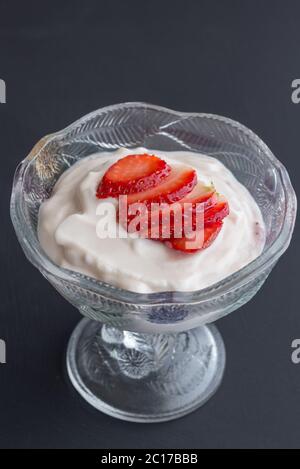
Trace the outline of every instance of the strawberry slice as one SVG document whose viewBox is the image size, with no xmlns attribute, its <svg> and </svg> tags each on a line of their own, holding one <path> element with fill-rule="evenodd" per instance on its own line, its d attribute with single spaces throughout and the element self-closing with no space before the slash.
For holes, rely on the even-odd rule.
<svg viewBox="0 0 300 469">
<path fill-rule="evenodd" d="M 120 159 L 109 168 L 104 175 L 98 187 L 96 194 L 98 198 L 116 197 L 122 194 L 131 194 L 146 191 L 159 185 L 169 174 L 171 170 L 170 166 L 163 160 L 154 155 L 146 154 L 132 154 Z"/>
<path fill-rule="evenodd" d="M 183 166 L 176 166 L 171 168 L 170 174 L 158 186 L 139 193 L 129 195 L 127 199 L 128 206 L 134 203 L 143 203 L 149 206 L 153 203 L 167 203 L 169 204 L 180 200 L 188 195 L 197 183 L 197 175 L 195 170 L 189 167 Z"/>
<path fill-rule="evenodd" d="M 175 250 L 187 253 L 193 253 L 207 248 L 211 245 L 218 235 L 220 233 L 223 223 L 224 222 L 220 221 L 215 223 L 205 225 L 204 229 L 204 233 L 196 233 L 191 237 L 174 238 L 164 242 L 167 246 Z"/>
<path fill-rule="evenodd" d="M 146 228 L 149 238 L 154 239 L 160 239 L 164 240 L 167 238 L 173 237 L 176 223 L 180 224 L 179 229 L 184 227 L 184 220 L 191 216 L 191 228 L 196 226 L 196 214 L 197 210 L 205 210 L 215 204 L 217 199 L 216 193 L 213 185 L 209 186 L 206 185 L 202 182 L 198 182 L 192 191 L 185 197 L 177 202 L 158 209 L 149 207 L 146 220 L 141 220 L 138 230 L 141 234 L 144 228 Z M 134 215 L 128 215 L 128 225 L 134 217 Z M 167 219 L 167 226 L 163 226 Z"/>
<path fill-rule="evenodd" d="M 214 187 L 212 184 L 209 186 L 200 181 L 196 185 L 192 191 L 185 197 L 181 200 L 180 199 L 180 203 L 191 203 L 195 205 L 197 204 L 204 203 L 208 206 L 209 205 L 213 202 L 212 197 L 216 192 Z"/>
<path fill-rule="evenodd" d="M 229 215 L 229 206 L 224 196 L 218 195 L 215 197 L 217 198 L 216 203 L 211 206 L 206 210 L 205 209 L 204 217 L 205 223 L 213 223 L 221 221 L 227 216 Z"/>
</svg>

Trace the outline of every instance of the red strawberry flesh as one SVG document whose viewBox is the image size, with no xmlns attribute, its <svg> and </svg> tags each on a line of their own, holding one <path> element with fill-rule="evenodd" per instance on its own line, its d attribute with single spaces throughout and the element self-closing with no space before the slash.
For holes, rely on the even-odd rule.
<svg viewBox="0 0 300 469">
<path fill-rule="evenodd" d="M 216 238 L 220 232 L 223 224 L 223 222 L 217 222 L 212 224 L 208 224 L 204 226 L 204 233 L 195 233 L 190 237 L 175 238 L 165 241 L 166 245 L 171 248 L 185 253 L 194 253 L 207 248 L 211 245 Z"/>
<path fill-rule="evenodd" d="M 213 186 L 206 186 L 203 182 L 198 182 L 192 191 L 185 197 L 177 202 L 168 205 L 159 209 L 155 208 L 151 210 L 149 206 L 147 218 L 149 222 L 147 226 L 146 221 L 141 223 L 140 227 L 148 227 L 148 237 L 152 239 L 164 239 L 173 237 L 175 229 L 175 222 L 180 223 L 182 228 L 184 225 L 184 219 L 191 215 L 191 227 L 195 225 L 196 215 L 196 211 L 202 210 L 206 210 L 206 207 L 210 207 L 215 203 L 217 196 Z M 165 219 L 169 220 L 168 226 L 164 228 L 163 223 Z M 134 216 L 128 216 L 128 223 L 135 217 Z"/>
<path fill-rule="evenodd" d="M 126 225 L 128 232 L 137 231 L 146 237 L 159 240 L 172 249 L 186 253 L 194 253 L 209 247 L 214 241 L 222 229 L 224 219 L 229 213 L 229 205 L 225 198 L 216 193 L 213 185 L 207 186 L 201 182 L 197 182 L 197 175 L 194 169 L 183 165 L 169 166 L 166 162 L 154 155 L 146 154 L 138 154 L 136 155 L 129 155 L 117 161 L 105 173 L 100 183 L 96 194 L 98 198 L 115 197 L 127 194 L 127 205 L 125 204 L 125 213 L 118 213 L 119 222 Z M 131 228 L 130 222 L 138 215 L 140 220 Z M 176 224 L 177 220 L 181 221 L 179 236 Z M 196 218 L 198 213 L 205 214 L 200 221 Z M 142 204 L 140 208 L 136 204 Z"/>
<path fill-rule="evenodd" d="M 228 203 L 224 197 L 219 195 L 218 194 L 216 203 L 208 208 L 209 209 L 205 210 L 204 217 L 205 223 L 213 223 L 221 221 L 227 216 L 229 215 L 229 207 Z"/>
<path fill-rule="evenodd" d="M 138 193 L 129 195 L 127 201 L 128 205 L 133 203 L 142 202 L 149 206 L 153 203 L 168 203 L 168 204 L 179 201 L 188 195 L 193 189 L 197 182 L 197 175 L 195 170 L 189 167 L 183 166 L 176 166 L 171 168 L 170 174 L 157 186 L 148 190 Z"/>
<path fill-rule="evenodd" d="M 154 155 L 146 154 L 132 154 L 134 155 L 129 155 L 119 160 L 115 163 L 107 170 L 102 179 L 97 190 L 97 197 L 99 198 L 116 197 L 122 194 L 131 194 L 144 191 L 157 186 L 168 176 L 171 170 L 170 166 L 163 160 Z"/>
</svg>

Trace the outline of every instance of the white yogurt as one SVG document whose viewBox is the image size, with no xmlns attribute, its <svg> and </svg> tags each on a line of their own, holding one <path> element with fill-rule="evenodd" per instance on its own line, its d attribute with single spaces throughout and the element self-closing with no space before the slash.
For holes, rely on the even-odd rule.
<svg viewBox="0 0 300 469">
<path fill-rule="evenodd" d="M 78 162 L 63 174 L 58 181 L 49 199 L 42 204 L 39 213 L 38 234 L 41 245 L 48 256 L 61 267 L 76 271 L 125 289 L 142 293 L 165 291 L 190 291 L 202 289 L 215 283 L 235 272 L 256 258 L 262 252 L 265 241 L 265 228 L 260 209 L 248 191 L 221 162 L 214 158 L 189 152 L 161 152 L 139 148 L 132 150 L 120 149 L 115 152 L 95 154 Z M 107 168 L 116 160 L 128 154 L 146 152 L 156 154 L 171 164 L 184 164 L 192 166 L 197 171 L 198 179 L 208 184 L 212 181 L 217 191 L 225 196 L 229 204 L 230 212 L 219 235 L 209 248 L 193 254 L 187 254 L 172 250 L 162 243 L 148 239 L 116 238 L 100 239 L 97 235 L 96 228 L 99 221 L 99 204 L 110 202 L 117 205 L 117 201 L 113 199 L 98 200 L 95 195 L 98 184 Z M 120 228 L 112 211 L 109 219 L 110 227 Z"/>
</svg>

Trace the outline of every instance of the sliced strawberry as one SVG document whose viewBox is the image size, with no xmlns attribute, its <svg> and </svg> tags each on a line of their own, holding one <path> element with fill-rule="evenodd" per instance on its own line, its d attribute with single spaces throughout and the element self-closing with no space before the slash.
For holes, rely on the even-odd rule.
<svg viewBox="0 0 300 469">
<path fill-rule="evenodd" d="M 205 207 L 206 207 L 210 206 L 213 202 L 212 196 L 216 193 L 213 185 L 208 186 L 206 185 L 202 182 L 198 182 L 195 186 L 194 188 L 187 196 L 180 200 L 180 204 L 187 203 L 191 203 L 195 205 L 198 204 L 205 203 Z"/>
<path fill-rule="evenodd" d="M 197 175 L 195 170 L 189 167 L 183 166 L 176 166 L 171 168 L 170 174 L 157 186 L 139 193 L 129 195 L 127 199 L 128 206 L 134 203 L 144 203 L 148 207 L 153 203 L 166 203 L 170 204 L 186 197 L 193 189 L 197 182 Z"/>
<path fill-rule="evenodd" d="M 144 216 L 140 217 L 140 223 L 129 223 L 135 218 L 135 214 L 127 218 L 128 222 L 127 228 L 130 233 L 137 232 L 142 237 L 164 241 L 174 238 L 177 240 L 191 232 L 201 228 L 204 223 L 205 229 L 208 225 L 208 233 L 211 225 L 221 222 L 229 213 L 229 206 L 225 198 L 216 193 L 213 186 L 209 187 L 200 182 L 187 197 L 174 204 L 164 204 L 165 208 L 156 209 L 151 211 L 151 207 L 148 207 L 148 213 Z"/>
<path fill-rule="evenodd" d="M 222 221 L 211 224 L 207 224 L 204 229 L 204 233 L 196 233 L 191 237 L 174 238 L 163 242 L 169 247 L 176 250 L 187 253 L 194 253 L 201 250 L 205 249 L 211 245 L 218 235 L 222 227 L 223 223 Z"/>
<path fill-rule="evenodd" d="M 98 187 L 96 196 L 99 198 L 116 197 L 122 194 L 131 194 L 141 192 L 157 186 L 168 176 L 171 170 L 170 166 L 163 160 L 154 155 L 146 154 L 133 154 L 120 159 L 109 168 L 104 175 Z"/>
<path fill-rule="evenodd" d="M 220 221 L 222 221 L 225 217 L 229 215 L 229 206 L 224 196 L 222 196 L 218 195 L 216 203 L 208 208 L 209 209 L 205 210 L 204 217 L 205 223 L 214 223 Z"/>
<path fill-rule="evenodd" d="M 166 204 L 159 208 L 149 206 L 146 220 L 142 220 L 140 225 L 137 227 L 137 231 L 141 233 L 146 230 L 148 233 L 148 237 L 152 239 L 164 239 L 173 237 L 176 223 L 181 227 L 186 227 L 185 222 L 190 215 L 191 219 L 191 229 L 195 226 L 196 216 L 196 212 L 201 210 L 202 211 L 216 203 L 217 198 L 215 190 L 213 186 L 206 186 L 203 182 L 198 182 L 192 191 L 182 199 L 172 204 Z M 129 225 L 130 221 L 135 217 L 135 213 L 127 216 L 127 224 Z"/>
</svg>

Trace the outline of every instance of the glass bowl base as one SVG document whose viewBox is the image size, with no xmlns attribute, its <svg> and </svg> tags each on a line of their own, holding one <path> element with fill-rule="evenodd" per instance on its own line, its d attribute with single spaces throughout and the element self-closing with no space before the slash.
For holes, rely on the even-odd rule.
<svg viewBox="0 0 300 469">
<path fill-rule="evenodd" d="M 176 334 L 144 334 L 125 331 L 88 319 L 83 319 L 76 327 L 70 339 L 67 351 L 67 369 L 71 382 L 82 397 L 95 408 L 111 416 L 124 420 L 136 422 L 161 422 L 178 418 L 193 411 L 205 403 L 217 390 L 222 380 L 225 366 L 225 350 L 222 338 L 215 326 L 209 325 Z"/>
</svg>

